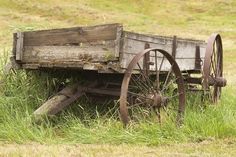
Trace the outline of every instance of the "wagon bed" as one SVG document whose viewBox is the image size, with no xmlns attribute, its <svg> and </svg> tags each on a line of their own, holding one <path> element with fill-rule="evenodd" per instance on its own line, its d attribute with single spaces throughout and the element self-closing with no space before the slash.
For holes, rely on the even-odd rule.
<svg viewBox="0 0 236 157">
<path fill-rule="evenodd" d="M 201 60 L 204 59 L 206 44 L 204 41 L 199 40 L 185 39 L 173 37 L 140 34 L 132 32 L 124 31 L 122 25 L 118 24 L 108 24 L 106 25 L 102 25 L 86 27 L 79 27 L 47 30 L 24 32 L 19 32 L 14 34 L 13 55 L 15 59 L 20 66 L 25 69 L 56 68 L 68 68 L 88 70 L 95 70 L 101 73 L 112 73 L 114 72 L 123 73 L 134 56 L 145 48 L 146 43 L 149 47 L 153 47 L 165 50 L 170 53 L 175 59 L 182 71 L 187 70 L 199 70 Z M 154 56 L 151 51 L 150 60 L 154 60 Z M 167 70 L 171 67 L 166 67 L 162 70 Z M 152 65 L 149 69 L 152 70 Z"/>
</svg>

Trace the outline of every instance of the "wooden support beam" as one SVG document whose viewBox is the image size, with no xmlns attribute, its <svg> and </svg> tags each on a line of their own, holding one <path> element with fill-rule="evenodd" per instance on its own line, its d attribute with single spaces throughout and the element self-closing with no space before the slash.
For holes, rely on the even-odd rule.
<svg viewBox="0 0 236 157">
<path fill-rule="evenodd" d="M 63 109 L 67 106 L 74 102 L 75 101 L 84 94 L 83 89 L 84 88 L 78 88 L 78 84 L 74 84 L 70 86 L 68 86 L 66 87 L 50 99 L 48 100 L 33 113 L 34 114 L 36 119 L 39 119 L 41 116 L 46 115 L 54 115 L 61 111 Z"/>
</svg>

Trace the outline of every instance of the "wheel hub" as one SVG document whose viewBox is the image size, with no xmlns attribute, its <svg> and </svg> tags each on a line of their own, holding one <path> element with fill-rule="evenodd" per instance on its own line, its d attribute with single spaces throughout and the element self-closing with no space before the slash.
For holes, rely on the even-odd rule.
<svg viewBox="0 0 236 157">
<path fill-rule="evenodd" d="M 161 94 L 155 93 L 153 97 L 153 106 L 161 107 L 162 103 L 162 95 Z"/>
<path fill-rule="evenodd" d="M 209 77 L 209 78 L 208 82 L 210 86 L 212 86 L 216 85 L 218 87 L 225 87 L 227 83 L 227 80 L 226 79 L 222 77 L 218 77 L 214 78 L 213 77 Z"/>
<path fill-rule="evenodd" d="M 147 95 L 145 100 L 146 104 L 154 107 L 159 107 L 157 108 L 164 106 L 166 106 L 168 102 L 168 98 L 164 96 L 160 95 L 162 94 L 156 93 L 152 93 Z"/>
</svg>

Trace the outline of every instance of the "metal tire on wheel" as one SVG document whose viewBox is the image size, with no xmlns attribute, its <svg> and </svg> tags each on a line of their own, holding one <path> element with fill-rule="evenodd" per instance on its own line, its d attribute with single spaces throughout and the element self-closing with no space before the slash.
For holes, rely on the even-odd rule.
<svg viewBox="0 0 236 157">
<path fill-rule="evenodd" d="M 226 85 L 226 81 L 223 77 L 223 50 L 221 36 L 218 34 L 212 34 L 209 38 L 207 44 L 204 61 L 203 68 L 203 87 L 205 95 L 214 103 L 215 103 L 220 99 L 221 93 L 221 88 L 225 86 Z"/>
<path fill-rule="evenodd" d="M 152 49 L 147 49 L 142 52 L 138 53 L 131 61 L 128 66 L 124 76 L 121 88 L 120 103 L 120 115 L 121 119 L 125 126 L 126 126 L 131 118 L 129 112 L 129 107 L 140 105 L 141 106 L 146 106 L 150 107 L 155 110 L 159 121 L 161 116 L 160 109 L 168 107 L 168 103 L 173 99 L 178 100 L 174 103 L 176 106 L 176 119 L 178 124 L 182 123 L 185 106 L 185 94 L 184 83 L 182 75 L 180 70 L 176 62 L 172 56 L 167 52 L 161 49 L 150 48 Z M 172 90 L 172 94 L 175 90 L 175 95 L 170 96 L 166 94 L 170 88 L 170 85 L 175 83 L 176 89 Z M 145 56 L 148 56 L 148 61 L 141 66 L 141 63 L 145 61 Z M 171 78 L 173 75 L 175 79 Z M 163 78 L 163 72 L 165 77 Z M 162 83 L 161 80 L 165 80 Z"/>
</svg>

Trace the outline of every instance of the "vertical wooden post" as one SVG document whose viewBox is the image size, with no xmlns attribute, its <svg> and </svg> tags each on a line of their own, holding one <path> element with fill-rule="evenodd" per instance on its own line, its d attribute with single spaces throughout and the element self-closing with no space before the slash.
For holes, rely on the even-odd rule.
<svg viewBox="0 0 236 157">
<path fill-rule="evenodd" d="M 18 61 L 22 60 L 23 49 L 24 45 L 24 40 L 23 42 L 24 37 L 24 33 L 22 32 L 17 32 L 17 36 L 16 34 L 17 38 L 16 43 L 16 60 L 20 60 Z"/>
<path fill-rule="evenodd" d="M 173 36 L 172 47 L 172 56 L 175 60 L 176 56 L 177 42 L 177 36 Z"/>
<path fill-rule="evenodd" d="M 201 70 L 201 64 L 200 51 L 200 46 L 198 45 L 196 46 L 195 57 L 195 69 L 197 70 Z"/>
<path fill-rule="evenodd" d="M 150 64 L 149 66 L 150 58 L 150 52 L 149 52 L 145 54 L 143 60 L 143 70 L 145 75 L 148 76 L 149 76 L 150 70 Z M 150 48 L 150 47 L 149 43 L 145 43 L 144 49 L 146 49 Z"/>
</svg>

